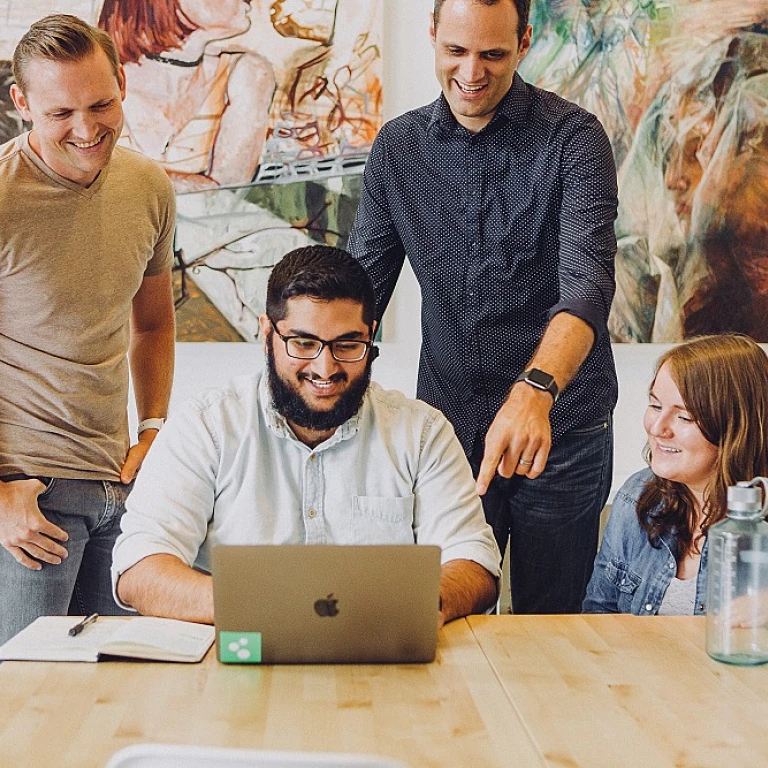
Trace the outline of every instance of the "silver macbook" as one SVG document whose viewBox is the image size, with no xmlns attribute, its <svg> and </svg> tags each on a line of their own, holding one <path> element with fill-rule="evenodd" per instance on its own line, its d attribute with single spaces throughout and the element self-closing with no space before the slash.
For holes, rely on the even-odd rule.
<svg viewBox="0 0 768 768">
<path fill-rule="evenodd" d="M 213 548 L 212 566 L 218 659 L 225 663 L 408 663 L 433 661 L 436 652 L 440 572 L 440 547 L 421 545 L 335 545 L 223 546 Z"/>
</svg>

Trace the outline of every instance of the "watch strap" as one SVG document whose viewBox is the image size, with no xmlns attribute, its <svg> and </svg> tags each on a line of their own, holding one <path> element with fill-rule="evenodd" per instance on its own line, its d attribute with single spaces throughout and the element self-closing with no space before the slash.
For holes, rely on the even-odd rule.
<svg viewBox="0 0 768 768">
<path fill-rule="evenodd" d="M 555 402 L 559 395 L 559 389 L 553 376 L 547 372 L 534 368 L 526 370 L 519 374 L 514 383 L 523 382 L 537 389 L 549 392 Z"/>
<path fill-rule="evenodd" d="M 153 429 L 160 430 L 165 422 L 165 418 L 157 417 L 143 419 L 138 425 L 137 435 L 148 429 Z"/>
</svg>

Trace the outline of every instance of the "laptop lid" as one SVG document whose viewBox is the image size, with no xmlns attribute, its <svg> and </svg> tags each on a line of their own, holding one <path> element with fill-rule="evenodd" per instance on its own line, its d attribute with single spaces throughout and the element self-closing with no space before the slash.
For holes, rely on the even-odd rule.
<svg viewBox="0 0 768 768">
<path fill-rule="evenodd" d="M 440 547 L 428 545 L 269 545 L 244 546 L 220 545 L 212 550 L 212 566 L 218 658 L 226 663 L 408 663 L 433 661 L 436 652 L 440 573 Z"/>
</svg>

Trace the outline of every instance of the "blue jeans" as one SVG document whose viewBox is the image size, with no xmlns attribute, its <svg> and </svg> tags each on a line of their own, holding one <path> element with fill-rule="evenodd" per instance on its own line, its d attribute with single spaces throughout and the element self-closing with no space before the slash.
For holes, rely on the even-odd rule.
<svg viewBox="0 0 768 768">
<path fill-rule="evenodd" d="M 0 546 L 0 644 L 42 615 L 88 615 L 95 612 L 104 615 L 119 615 L 127 613 L 117 606 L 112 595 L 110 571 L 114 543 L 120 532 L 120 520 L 125 510 L 125 501 L 132 485 L 102 481 L 55 478 L 47 481 L 47 487 L 38 498 L 39 508 L 47 519 L 67 532 L 70 538 L 62 544 L 68 551 L 68 557 L 58 565 L 42 563 L 42 570 L 34 571 L 19 564 L 8 551 Z"/>
<path fill-rule="evenodd" d="M 602 420 L 586 427 L 568 432 L 552 449 L 544 472 L 534 480 L 521 476 L 506 479 L 497 475 L 482 499 L 485 513 L 503 555 L 509 540 L 510 548 L 510 580 L 513 611 L 522 614 L 579 613 L 597 552 L 600 516 L 608 496 L 612 479 L 613 437 L 611 420 Z M 480 437 L 476 442 L 470 462 L 476 475 L 482 459 L 483 445 Z"/>
</svg>

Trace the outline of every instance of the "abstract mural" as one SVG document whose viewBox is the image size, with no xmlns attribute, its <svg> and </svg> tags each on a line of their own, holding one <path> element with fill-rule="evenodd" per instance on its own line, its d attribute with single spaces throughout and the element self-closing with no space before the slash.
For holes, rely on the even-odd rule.
<svg viewBox="0 0 768 768">
<path fill-rule="evenodd" d="M 179 340 L 255 340 L 269 272 L 288 249 L 313 242 L 344 246 L 360 195 L 362 170 L 371 144 L 381 124 L 381 0 L 70 0 L 0 0 L 0 88 L 11 83 L 9 60 L 16 41 L 33 20 L 51 12 L 72 12 L 107 30 L 115 39 L 126 76 L 125 124 L 120 143 L 153 157 L 165 168 L 177 191 L 178 219 L 174 272 Z M 0 142 L 25 129 L 9 101 L 0 102 Z"/>
<path fill-rule="evenodd" d="M 620 204 L 618 221 L 617 292 L 609 324 L 614 341 L 669 342 L 699 334 L 733 330 L 749 333 L 761 342 L 768 342 L 768 0 L 534 0 L 531 20 L 534 27 L 534 45 L 520 68 L 524 78 L 581 104 L 599 117 L 611 138 L 619 172 Z"/>
</svg>

